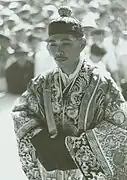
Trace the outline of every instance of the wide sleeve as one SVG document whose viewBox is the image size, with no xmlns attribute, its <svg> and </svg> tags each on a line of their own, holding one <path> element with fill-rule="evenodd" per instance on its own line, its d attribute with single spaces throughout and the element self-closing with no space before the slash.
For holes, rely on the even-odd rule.
<svg viewBox="0 0 127 180">
<path fill-rule="evenodd" d="M 105 97 L 105 105 L 104 107 L 105 113 L 100 123 L 95 126 L 94 128 L 90 129 L 83 133 L 78 137 L 67 137 L 65 142 L 68 149 L 72 157 L 79 168 L 82 172 L 86 179 L 87 180 L 95 179 L 100 180 L 100 179 L 107 180 L 123 180 L 127 179 L 127 107 L 126 103 L 123 98 L 115 83 L 112 79 L 108 79 L 108 91 Z"/>
<path fill-rule="evenodd" d="M 43 103 L 40 98 L 42 89 L 40 89 L 39 83 L 41 83 L 41 88 L 43 84 L 43 78 L 41 81 L 37 79 L 35 80 L 36 79 L 32 80 L 31 80 L 26 91 L 22 94 L 20 98 L 18 98 L 14 106 L 12 111 L 12 115 L 14 123 L 14 128 L 17 140 L 18 145 L 18 149 L 20 160 L 21 160 L 22 168 L 29 180 L 41 180 L 41 176 L 38 164 L 38 159 L 37 159 L 35 150 L 30 140 L 33 136 L 40 132 L 43 128 L 44 114 Z"/>
</svg>

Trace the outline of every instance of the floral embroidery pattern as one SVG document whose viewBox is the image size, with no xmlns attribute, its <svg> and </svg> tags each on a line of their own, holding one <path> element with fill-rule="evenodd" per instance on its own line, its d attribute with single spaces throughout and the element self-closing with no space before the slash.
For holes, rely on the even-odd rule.
<svg viewBox="0 0 127 180">
<path fill-rule="evenodd" d="M 96 157 L 96 156 L 91 149 L 88 142 L 84 132 L 80 137 L 67 137 L 66 140 L 66 145 L 69 151 L 75 162 L 82 172 L 86 179 L 87 180 L 92 179 L 94 180 L 100 177 L 103 177 L 104 180 L 106 180 L 106 178 L 104 174 L 103 175 L 103 171 L 100 166 Z"/>
</svg>

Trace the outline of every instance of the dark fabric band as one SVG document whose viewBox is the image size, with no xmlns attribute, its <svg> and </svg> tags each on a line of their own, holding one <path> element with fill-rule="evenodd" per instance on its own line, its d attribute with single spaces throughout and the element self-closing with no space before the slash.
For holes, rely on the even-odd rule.
<svg viewBox="0 0 127 180">
<path fill-rule="evenodd" d="M 83 37 L 83 31 L 81 26 L 73 23 L 68 23 L 61 21 L 57 22 L 53 22 L 49 25 L 48 32 L 49 36 L 57 34 L 69 34 L 73 35 L 77 37 Z"/>
</svg>

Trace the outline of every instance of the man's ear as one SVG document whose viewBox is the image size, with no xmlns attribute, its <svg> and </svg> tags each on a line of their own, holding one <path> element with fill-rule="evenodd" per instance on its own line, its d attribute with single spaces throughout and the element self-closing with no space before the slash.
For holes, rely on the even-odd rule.
<svg viewBox="0 0 127 180">
<path fill-rule="evenodd" d="M 85 48 L 86 44 L 86 40 L 87 39 L 83 38 L 81 40 L 81 51 Z"/>
<path fill-rule="evenodd" d="M 51 53 L 49 43 L 47 41 L 47 49 L 49 53 L 50 55 Z"/>
</svg>

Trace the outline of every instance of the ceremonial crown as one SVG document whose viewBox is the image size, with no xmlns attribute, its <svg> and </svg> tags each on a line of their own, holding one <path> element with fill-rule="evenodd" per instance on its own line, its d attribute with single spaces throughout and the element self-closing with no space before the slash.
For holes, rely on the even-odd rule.
<svg viewBox="0 0 127 180">
<path fill-rule="evenodd" d="M 83 32 L 83 28 L 79 20 L 75 18 L 72 16 L 72 12 L 71 8 L 65 6 L 58 8 L 59 17 L 51 21 L 50 25 L 49 23 L 48 32 L 49 36 L 56 34 L 69 34 L 73 35 L 77 37 L 83 37 L 84 33 Z"/>
</svg>

